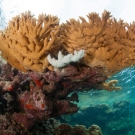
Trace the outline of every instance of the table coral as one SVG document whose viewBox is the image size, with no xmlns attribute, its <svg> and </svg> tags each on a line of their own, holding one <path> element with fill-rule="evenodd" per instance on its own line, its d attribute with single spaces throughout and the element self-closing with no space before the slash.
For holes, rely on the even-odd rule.
<svg viewBox="0 0 135 135">
<path fill-rule="evenodd" d="M 135 24 L 134 22 L 130 24 L 126 23 L 122 20 L 117 21 L 115 18 L 111 17 L 111 13 L 105 10 L 102 14 L 102 18 L 98 14 L 94 12 L 87 15 L 88 19 L 88 21 L 87 21 L 82 17 L 80 17 L 80 20 L 71 19 L 65 23 L 63 25 L 63 32 L 65 36 L 64 41 L 64 47 L 68 52 L 69 53 L 73 53 L 75 49 L 76 51 L 81 50 L 81 49 L 85 50 L 85 54 L 81 62 L 88 66 L 92 66 L 91 67 L 99 65 L 106 68 L 108 72 L 108 75 L 111 75 L 117 72 L 118 72 L 124 68 L 127 67 L 134 65 L 135 63 L 134 58 L 135 60 L 135 44 L 134 46 L 135 38 Z"/>
<path fill-rule="evenodd" d="M 101 17 L 96 13 L 91 13 L 87 15 L 89 21 L 86 21 L 82 16 L 78 22 L 74 19 L 71 19 L 65 23 L 59 26 L 59 19 L 55 16 L 40 14 L 36 20 L 33 16 L 29 11 L 15 17 L 10 21 L 8 26 L 5 30 L 1 32 L 0 39 L 0 49 L 2 52 L 2 56 L 13 66 L 25 72 L 31 70 L 39 72 L 43 72 L 47 69 L 53 70 L 52 64 L 53 66 L 60 67 L 64 66 L 71 61 L 67 59 L 66 63 L 60 61 L 57 55 L 59 51 L 65 55 L 65 58 L 74 52 L 81 52 L 83 49 L 85 52 L 84 56 L 79 62 L 91 67 L 100 66 L 105 68 L 108 72 L 108 76 L 120 71 L 123 68 L 131 66 L 135 64 L 135 57 L 134 53 L 135 49 L 134 43 L 135 39 L 135 27 L 134 29 L 135 23 L 130 24 L 126 23 L 122 20 L 117 21 L 115 18 L 112 18 L 110 12 L 105 10 Z M 49 63 L 47 59 L 51 60 L 51 57 L 54 57 L 55 62 L 54 61 Z M 74 58 L 79 61 L 80 56 Z M 54 63 L 59 62 L 59 65 Z"/>
<path fill-rule="evenodd" d="M 41 72 L 45 70 L 47 68 L 49 68 L 49 64 L 46 58 L 49 53 L 54 54 L 58 52 L 61 46 L 63 41 L 61 36 L 60 33 L 59 19 L 55 16 L 48 15 L 42 14 L 38 16 L 38 19 L 34 18 L 30 11 L 23 13 L 13 18 L 12 19 L 9 23 L 8 27 L 1 33 L 0 40 L 1 45 L 0 46 L 0 50 L 2 51 L 2 55 L 12 66 L 17 68 L 23 71 L 31 70 Z"/>
</svg>

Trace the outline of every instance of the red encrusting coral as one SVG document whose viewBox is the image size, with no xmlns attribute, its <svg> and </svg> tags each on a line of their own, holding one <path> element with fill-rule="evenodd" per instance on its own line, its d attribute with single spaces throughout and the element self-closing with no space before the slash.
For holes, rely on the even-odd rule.
<svg viewBox="0 0 135 135">
<path fill-rule="evenodd" d="M 47 119 L 51 117 L 54 117 L 59 116 L 63 114 L 67 114 L 76 112 L 79 109 L 76 104 L 70 102 L 71 99 L 71 101 L 77 101 L 78 103 L 78 97 L 77 92 L 79 91 L 95 89 L 102 89 L 102 84 L 107 78 L 106 72 L 104 68 L 100 67 L 95 67 L 93 68 L 82 65 L 76 64 L 73 63 L 64 67 L 59 69 L 55 69 L 55 71 L 47 71 L 43 73 L 40 73 L 31 71 L 27 73 L 23 74 L 23 73 L 17 70 L 12 68 L 9 64 L 1 65 L 4 67 L 8 67 L 6 68 L 2 68 L 1 72 L 5 72 L 4 73 L 8 72 L 8 75 L 4 76 L 2 73 L 0 76 L 1 79 L 0 84 L 0 90 L 1 94 L 4 92 L 10 92 L 15 94 L 15 100 L 18 104 L 17 111 L 14 110 L 13 117 L 16 121 L 18 123 L 19 123 L 24 126 L 25 129 L 28 130 L 32 127 L 31 123 L 36 121 L 38 120 Z M 71 97 L 67 97 L 71 92 L 76 92 L 75 96 L 75 100 L 73 96 Z"/>
</svg>

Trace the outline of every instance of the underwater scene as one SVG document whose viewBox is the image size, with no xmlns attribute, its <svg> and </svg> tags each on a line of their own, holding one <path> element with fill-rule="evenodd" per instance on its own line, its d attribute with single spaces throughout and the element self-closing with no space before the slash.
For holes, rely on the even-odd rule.
<svg viewBox="0 0 135 135">
<path fill-rule="evenodd" d="M 72 125 L 77 125 L 75 124 L 81 125 L 85 125 L 88 129 L 89 125 L 95 124 L 99 126 L 102 130 L 102 134 L 105 135 L 134 135 L 135 133 L 135 94 L 134 90 L 135 72 L 135 67 L 130 67 L 132 68 L 127 68 L 116 74 L 109 79 L 118 79 L 119 83 L 117 84 L 122 87 L 122 89 L 118 91 L 109 92 L 104 90 L 101 91 L 97 90 L 92 90 L 88 92 L 83 92 L 78 93 L 79 101 L 78 103 L 77 103 L 79 107 L 79 111 L 77 113 L 68 115 L 63 115 L 57 118 L 63 123 L 68 123 Z"/>
<path fill-rule="evenodd" d="M 89 1 L 85 0 L 71 0 L 67 1 L 61 0 L 53 1 L 55 0 L 11 0 L 0 0 L 0 135 L 135 135 L 135 47 L 135 15 L 130 13 L 135 13 L 135 2 L 132 0 L 127 1 L 125 0 L 121 1 L 111 0 L 106 0 L 102 1 L 98 0 Z"/>
</svg>

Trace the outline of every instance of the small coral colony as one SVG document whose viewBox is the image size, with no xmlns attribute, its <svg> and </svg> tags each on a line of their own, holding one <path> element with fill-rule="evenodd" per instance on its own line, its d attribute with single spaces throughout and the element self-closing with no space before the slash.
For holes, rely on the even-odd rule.
<svg viewBox="0 0 135 135">
<path fill-rule="evenodd" d="M 57 116 L 61 116 L 63 114 L 68 114 L 76 112 L 80 109 L 78 107 L 73 101 L 79 102 L 77 92 L 88 91 L 92 89 L 96 89 L 100 90 L 104 89 L 109 91 L 122 89 L 114 85 L 119 81 L 116 80 L 106 81 L 109 77 L 118 72 L 124 68 L 135 64 L 135 54 L 134 56 L 135 48 L 135 23 L 129 24 L 125 23 L 121 20 L 117 21 L 116 19 L 111 17 L 110 12 L 104 11 L 101 17 L 96 13 L 87 14 L 88 20 L 87 22 L 82 16 L 79 20 L 71 19 L 63 24 L 59 24 L 59 18 L 55 16 L 40 14 L 37 19 L 29 11 L 12 18 L 9 22 L 7 28 L 0 33 L 0 47 L 1 55 L 5 60 L 4 62 L 1 58 L 0 71 L 0 135 L 31 134 L 33 125 L 38 122 L 43 120 L 46 121 Z M 69 130 L 73 132 L 67 134 L 80 135 L 101 135 L 102 133 L 99 127 L 93 124 L 89 129 L 85 129 L 85 127 L 80 126 L 72 128 L 71 126 L 62 124 L 58 126 L 52 134 L 62 135 Z"/>
</svg>

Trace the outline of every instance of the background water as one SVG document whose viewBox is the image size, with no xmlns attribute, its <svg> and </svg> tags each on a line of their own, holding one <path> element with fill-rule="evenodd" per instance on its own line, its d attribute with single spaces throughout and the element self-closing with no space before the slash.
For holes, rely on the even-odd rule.
<svg viewBox="0 0 135 135">
<path fill-rule="evenodd" d="M 79 101 L 78 106 L 79 104 L 80 109 L 77 114 L 68 115 L 64 115 L 58 118 L 62 122 L 66 123 L 70 123 L 72 125 L 80 124 L 84 125 L 88 127 L 92 124 L 96 124 L 100 126 L 103 132 L 103 135 L 135 135 L 135 67 L 130 67 L 132 68 L 127 68 L 116 74 L 110 78 L 109 79 L 109 80 L 116 79 L 119 81 L 117 85 L 122 87 L 122 89 L 118 91 L 114 91 L 110 92 L 104 90 L 98 91 L 100 90 L 92 90 L 88 92 L 80 92 L 79 95 Z"/>
</svg>

